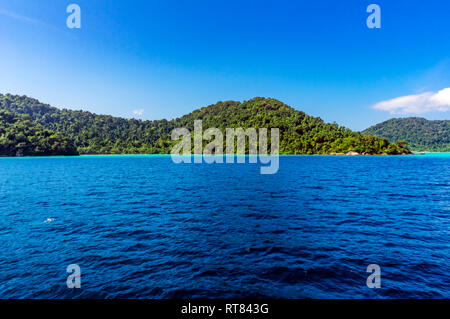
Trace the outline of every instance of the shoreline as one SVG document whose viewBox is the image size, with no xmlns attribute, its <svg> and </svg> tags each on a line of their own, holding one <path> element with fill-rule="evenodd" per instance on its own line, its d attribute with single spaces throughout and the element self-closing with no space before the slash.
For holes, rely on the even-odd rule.
<svg viewBox="0 0 450 319">
<path fill-rule="evenodd" d="M 173 155 L 169 154 L 81 154 L 79 155 L 70 155 L 66 156 L 62 155 L 36 156 L 0 156 L 0 159 L 18 159 L 47 158 L 66 158 L 99 157 L 142 157 L 169 157 Z M 395 155 L 383 154 L 360 154 L 356 155 L 344 154 L 278 154 L 279 157 L 297 156 L 301 156 L 306 157 L 306 156 L 315 157 L 323 156 L 344 157 L 370 157 L 379 156 L 400 157 L 407 156 L 422 157 L 427 155 L 442 154 L 450 155 L 450 152 L 421 152 L 421 154 L 399 154 Z M 188 155 L 175 155 L 178 156 L 226 156 L 229 154 L 217 155 L 192 154 Z M 247 157 L 252 156 L 274 156 L 269 154 L 265 155 L 233 154 L 235 156 L 243 156 Z"/>
</svg>

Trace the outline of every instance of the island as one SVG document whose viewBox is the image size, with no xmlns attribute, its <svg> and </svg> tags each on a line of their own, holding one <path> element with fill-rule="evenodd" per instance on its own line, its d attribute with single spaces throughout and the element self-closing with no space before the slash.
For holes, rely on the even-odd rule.
<svg viewBox="0 0 450 319">
<path fill-rule="evenodd" d="M 256 97 L 247 101 L 226 101 L 203 107 L 179 118 L 168 120 L 146 120 L 128 119 L 106 115 L 100 115 L 80 110 L 58 109 L 30 97 L 7 94 L 0 94 L 0 156 L 42 156 L 92 154 L 169 154 L 172 147 L 176 142 L 171 140 L 171 133 L 174 129 L 184 127 L 192 131 L 195 120 L 203 120 L 203 130 L 214 127 L 224 132 L 226 128 L 279 128 L 280 133 L 279 150 L 280 154 L 332 154 L 367 155 L 384 154 L 395 155 L 412 153 L 403 143 L 391 143 L 387 138 L 361 134 L 334 123 L 325 123 L 322 119 L 308 115 L 272 98 Z"/>
</svg>

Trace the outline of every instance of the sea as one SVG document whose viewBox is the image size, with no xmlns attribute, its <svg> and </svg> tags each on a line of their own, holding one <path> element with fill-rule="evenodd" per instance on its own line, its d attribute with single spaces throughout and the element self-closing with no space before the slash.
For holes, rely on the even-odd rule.
<svg viewBox="0 0 450 319">
<path fill-rule="evenodd" d="M 177 164 L 167 155 L 0 158 L 0 298 L 268 298 L 450 298 L 450 153 L 431 153 L 426 155 L 396 156 L 280 156 L 278 173 L 270 175 L 260 173 L 261 165 L 251 163 Z"/>
</svg>

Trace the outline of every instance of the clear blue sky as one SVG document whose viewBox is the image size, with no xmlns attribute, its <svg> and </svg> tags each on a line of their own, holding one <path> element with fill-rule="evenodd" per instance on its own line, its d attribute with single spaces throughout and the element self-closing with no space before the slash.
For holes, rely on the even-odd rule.
<svg viewBox="0 0 450 319">
<path fill-rule="evenodd" d="M 417 0 L 266 1 L 224 0 L 155 1 L 57 0 L 0 0 L 0 92 L 29 95 L 54 106 L 88 110 L 97 113 L 146 119 L 173 118 L 221 100 L 245 100 L 257 96 L 273 97 L 307 113 L 358 130 L 392 117 L 389 112 L 370 108 L 376 103 L 401 96 L 441 90 L 450 86 L 450 2 L 446 0 L 421 1 Z M 66 6 L 75 2 L 81 7 L 82 28 L 78 30 L 66 28 Z M 368 29 L 366 8 L 372 2 L 381 6 L 382 29 Z M 450 111 L 425 113 L 420 115 L 432 119 L 450 119 Z M 143 115 L 134 115 L 133 110 L 144 110 Z"/>
</svg>

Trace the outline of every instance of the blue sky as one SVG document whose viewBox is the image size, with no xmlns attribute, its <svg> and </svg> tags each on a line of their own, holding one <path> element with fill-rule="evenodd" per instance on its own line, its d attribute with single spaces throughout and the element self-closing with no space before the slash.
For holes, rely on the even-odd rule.
<svg viewBox="0 0 450 319">
<path fill-rule="evenodd" d="M 0 0 L 0 92 L 29 95 L 54 106 L 87 110 L 101 114 L 148 119 L 173 118 L 221 100 L 246 100 L 256 96 L 274 97 L 309 114 L 359 130 L 391 117 L 416 115 L 432 119 L 449 119 L 448 96 L 450 84 L 450 2 L 446 0 L 423 1 L 415 0 L 278 1 L 213 0 L 205 1 L 124 1 Z M 69 29 L 66 25 L 66 8 L 72 2 L 81 7 L 82 29 Z M 381 6 L 381 29 L 368 29 L 366 8 L 371 2 Z M 413 103 L 396 109 L 399 102 Z M 433 107 L 437 100 L 442 104 L 440 108 Z M 403 96 L 411 96 L 404 99 L 388 101 Z"/>
</svg>

